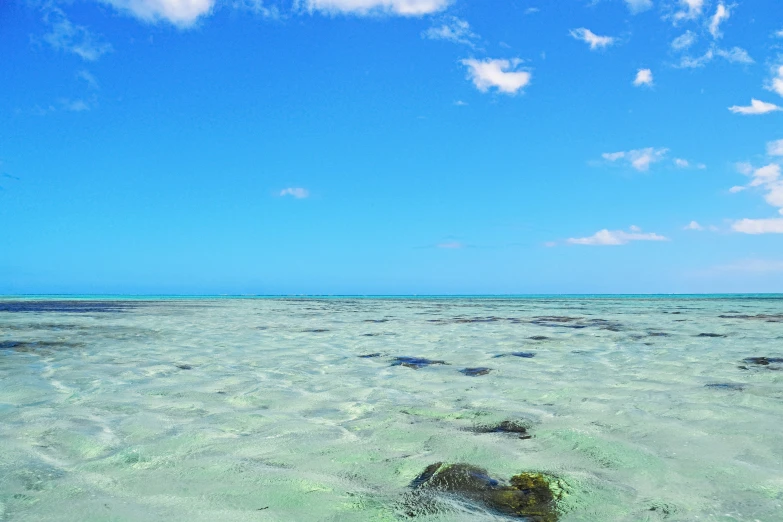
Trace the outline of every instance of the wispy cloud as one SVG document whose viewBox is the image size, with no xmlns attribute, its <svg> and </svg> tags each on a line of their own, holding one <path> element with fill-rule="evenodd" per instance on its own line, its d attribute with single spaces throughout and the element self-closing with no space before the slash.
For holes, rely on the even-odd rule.
<svg viewBox="0 0 783 522">
<path fill-rule="evenodd" d="M 479 91 L 486 92 L 492 88 L 496 89 L 500 92 L 508 94 L 516 94 L 529 84 L 532 76 L 531 72 L 517 69 L 522 64 L 522 60 L 490 59 L 481 60 L 473 59 L 465 59 L 460 62 L 467 67 L 469 77 Z"/>
<path fill-rule="evenodd" d="M 477 34 L 473 32 L 468 22 L 453 16 L 445 19 L 441 24 L 432 27 L 421 33 L 424 38 L 435 40 L 444 40 L 467 45 L 473 47 L 479 38 Z"/>
<path fill-rule="evenodd" d="M 466 247 L 463 243 L 455 241 L 448 241 L 450 242 L 445 242 L 437 244 L 436 247 L 442 249 L 461 249 Z"/>
<path fill-rule="evenodd" d="M 715 54 L 723 58 L 732 63 L 740 63 L 749 64 L 756 63 L 745 49 L 736 46 L 728 50 L 717 48 L 715 50 Z"/>
<path fill-rule="evenodd" d="M 778 140 L 767 142 L 767 154 L 770 156 L 783 156 L 783 139 Z"/>
<path fill-rule="evenodd" d="M 602 158 L 607 161 L 612 162 L 617 162 L 621 160 L 636 170 L 642 172 L 648 171 L 651 164 L 663 160 L 668 152 L 668 148 L 660 148 L 648 147 L 648 148 L 608 153 L 603 153 Z"/>
<path fill-rule="evenodd" d="M 683 230 L 699 231 L 703 231 L 704 229 L 705 228 L 696 221 L 692 221 L 682 229 L 685 229 Z"/>
<path fill-rule="evenodd" d="M 675 50 L 683 50 L 688 48 L 692 46 L 696 41 L 698 37 L 694 32 L 689 30 L 680 36 L 674 39 L 671 43 L 671 47 Z"/>
<path fill-rule="evenodd" d="M 87 86 L 90 90 L 98 90 L 99 86 L 98 82 L 94 75 L 92 75 L 89 71 L 85 70 L 80 70 L 77 74 L 77 78 L 78 78 L 86 82 Z"/>
<path fill-rule="evenodd" d="M 636 14 L 650 9 L 654 6 L 652 0 L 624 0 L 632 14 Z"/>
<path fill-rule="evenodd" d="M 683 8 L 683 10 L 676 12 L 673 17 L 675 21 L 690 19 L 690 20 L 698 18 L 701 14 L 704 3 L 704 0 L 680 0 L 680 4 Z"/>
<path fill-rule="evenodd" d="M 644 233 L 638 227 L 632 226 L 629 231 L 617 230 L 611 231 L 607 229 L 600 230 L 593 235 L 588 237 L 578 238 L 570 238 L 565 241 L 569 244 L 578 245 L 603 246 L 611 246 L 624 245 L 634 241 L 668 241 L 668 238 L 654 233 Z"/>
<path fill-rule="evenodd" d="M 722 34 L 720 31 L 720 25 L 730 17 L 731 13 L 729 8 L 723 2 L 719 2 L 716 11 L 710 20 L 709 29 L 710 34 L 715 38 L 721 38 Z"/>
<path fill-rule="evenodd" d="M 357 15 L 390 14 L 405 16 L 420 16 L 442 11 L 450 4 L 452 0 L 298 0 L 295 4 L 304 4 L 305 8 L 311 11 L 319 11 L 331 13 L 347 13 Z"/>
<path fill-rule="evenodd" d="M 764 191 L 764 199 L 770 205 L 778 209 L 778 214 L 783 214 L 783 180 L 781 176 L 782 170 L 779 164 L 774 162 L 759 168 L 754 168 L 745 162 L 737 165 L 738 171 L 744 175 L 751 177 L 751 181 L 746 186 L 740 187 L 733 187 L 729 192 L 736 193 L 747 189 L 760 188 Z M 746 218 L 732 223 L 732 229 L 738 232 L 750 234 L 783 233 L 783 218 L 750 219 Z M 775 153 L 776 142 L 772 142 L 768 145 L 768 149 Z"/>
<path fill-rule="evenodd" d="M 303 188 L 295 187 L 289 187 L 291 188 L 286 188 L 280 191 L 279 196 L 283 197 L 284 196 L 291 196 L 297 199 L 303 199 L 309 197 L 309 191 Z"/>
<path fill-rule="evenodd" d="M 703 67 L 717 57 L 723 58 L 731 63 L 737 63 L 750 64 L 755 63 L 746 50 L 739 47 L 734 47 L 730 49 L 722 49 L 715 46 L 707 50 L 703 55 L 695 57 L 689 56 L 683 56 L 675 67 L 680 68 L 696 68 Z"/>
<path fill-rule="evenodd" d="M 765 87 L 769 90 L 777 93 L 778 95 L 783 96 L 783 65 L 775 67 L 772 78 L 769 81 Z"/>
<path fill-rule="evenodd" d="M 575 39 L 583 41 L 588 44 L 591 50 L 601 49 L 613 45 L 617 38 L 606 36 L 601 36 L 597 35 L 588 29 L 586 28 L 578 28 L 570 31 L 570 35 Z"/>
<path fill-rule="evenodd" d="M 43 22 L 50 27 L 48 32 L 41 38 L 54 49 L 71 53 L 77 55 L 86 61 L 94 61 L 112 50 L 112 46 L 108 43 L 101 41 L 100 37 L 95 35 L 84 26 L 73 24 L 61 9 L 50 4 L 44 11 Z"/>
<path fill-rule="evenodd" d="M 210 13 L 215 5 L 216 0 L 100 0 L 145 21 L 152 22 L 165 21 L 181 27 L 191 26 L 201 17 Z"/>
<path fill-rule="evenodd" d="M 783 261 L 774 260 L 752 259 L 745 259 L 726 265 L 720 265 L 715 267 L 710 270 L 712 272 L 733 272 L 756 273 L 762 274 L 779 272 L 783 272 Z"/>
<path fill-rule="evenodd" d="M 653 86 L 653 75 L 650 69 L 639 69 L 633 82 L 633 85 L 638 86 Z"/>
<path fill-rule="evenodd" d="M 782 108 L 772 103 L 765 102 L 755 99 L 751 99 L 751 104 L 748 106 L 732 106 L 728 108 L 733 113 L 745 115 L 760 115 L 782 110 Z"/>
</svg>

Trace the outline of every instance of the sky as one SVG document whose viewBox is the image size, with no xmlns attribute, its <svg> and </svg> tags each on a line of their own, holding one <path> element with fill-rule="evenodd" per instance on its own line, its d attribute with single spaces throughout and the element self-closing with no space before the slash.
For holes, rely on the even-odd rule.
<svg viewBox="0 0 783 522">
<path fill-rule="evenodd" d="M 783 292 L 783 9 L 778 0 L 201 0 L 12 0 L 0 2 L 0 294 L 462 294 Z"/>
</svg>

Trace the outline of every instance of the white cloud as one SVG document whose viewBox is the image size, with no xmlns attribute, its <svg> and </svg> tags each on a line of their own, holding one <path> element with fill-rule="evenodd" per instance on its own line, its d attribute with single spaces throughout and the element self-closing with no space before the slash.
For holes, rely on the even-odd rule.
<svg viewBox="0 0 783 522">
<path fill-rule="evenodd" d="M 639 171 L 648 171 L 651 164 L 663 160 L 669 150 L 665 148 L 658 148 L 648 147 L 648 148 L 602 154 L 602 158 L 608 161 L 613 162 L 623 159 L 633 168 Z"/>
<path fill-rule="evenodd" d="M 772 233 L 783 233 L 783 218 L 771 218 L 767 219 L 744 219 L 737 221 L 732 224 L 732 230 L 739 232 L 754 235 Z"/>
<path fill-rule="evenodd" d="M 437 248 L 444 249 L 461 249 L 465 247 L 466 246 L 462 243 L 455 241 L 450 241 L 452 242 L 447 242 L 436 244 Z"/>
<path fill-rule="evenodd" d="M 729 189 L 729 192 L 733 194 L 735 193 L 738 193 L 743 191 L 746 190 L 746 187 L 742 186 L 734 186 Z"/>
<path fill-rule="evenodd" d="M 616 39 L 613 37 L 597 35 L 588 29 L 584 28 L 579 28 L 570 31 L 570 35 L 574 38 L 585 42 L 589 44 L 591 50 L 594 50 L 610 46 L 615 43 Z"/>
<path fill-rule="evenodd" d="M 292 188 L 287 188 L 280 191 L 279 196 L 291 196 L 297 199 L 303 199 L 309 197 L 309 191 L 303 188 L 291 187 Z"/>
<path fill-rule="evenodd" d="M 209 14 L 212 10 L 216 0 L 100 0 L 121 10 L 126 11 L 139 18 L 149 22 L 166 21 L 182 27 L 189 26 L 196 22 L 199 17 Z"/>
<path fill-rule="evenodd" d="M 530 72 L 515 69 L 521 64 L 521 60 L 489 59 L 482 60 L 470 59 L 465 59 L 460 62 L 469 69 L 469 77 L 480 91 L 485 92 L 494 87 L 501 92 L 509 94 L 515 94 L 529 84 L 532 76 Z"/>
<path fill-rule="evenodd" d="M 703 231 L 704 229 L 705 228 L 696 221 L 691 221 L 689 224 L 684 227 L 684 230 Z"/>
<path fill-rule="evenodd" d="M 231 0 L 231 6 L 235 9 L 247 11 L 267 18 L 276 19 L 281 19 L 281 13 L 279 7 L 275 5 L 269 6 L 265 5 L 263 0 Z"/>
<path fill-rule="evenodd" d="M 680 0 L 680 3 L 685 9 L 674 14 L 675 21 L 686 19 L 693 19 L 698 18 L 701 14 L 704 2 L 704 0 Z"/>
<path fill-rule="evenodd" d="M 625 0 L 629 10 L 634 14 L 642 12 L 648 10 L 654 6 L 652 0 Z"/>
<path fill-rule="evenodd" d="M 722 33 L 720 33 L 720 26 L 723 22 L 729 18 L 731 14 L 729 8 L 722 2 L 720 2 L 717 7 L 715 13 L 710 20 L 709 29 L 710 32 L 714 38 L 718 38 L 722 37 Z"/>
<path fill-rule="evenodd" d="M 695 57 L 685 56 L 682 57 L 679 64 L 675 65 L 675 67 L 680 68 L 697 68 L 705 66 L 708 63 L 714 58 L 714 52 L 710 49 L 703 55 L 699 57 Z"/>
<path fill-rule="evenodd" d="M 752 172 L 752 180 L 749 185 L 752 187 L 767 185 L 776 181 L 780 178 L 781 172 L 781 167 L 777 164 L 773 163 L 756 169 Z"/>
<path fill-rule="evenodd" d="M 735 166 L 738 172 L 744 175 L 749 176 L 751 175 L 753 171 L 753 167 L 750 163 L 744 162 L 740 162 L 735 165 Z"/>
<path fill-rule="evenodd" d="M 673 160 L 675 165 L 679 168 L 688 168 L 690 165 L 689 161 L 685 159 L 680 158 L 676 158 Z"/>
<path fill-rule="evenodd" d="M 783 65 L 781 65 L 776 67 L 776 72 L 766 86 L 767 89 L 777 93 L 781 96 L 783 96 Z"/>
<path fill-rule="evenodd" d="M 524 12 L 525 16 L 526 15 L 534 14 L 540 12 L 540 9 L 536 7 L 528 7 Z M 781 31 L 782 32 L 783 34 L 783 31 Z"/>
<path fill-rule="evenodd" d="M 422 35 L 424 38 L 436 40 L 444 40 L 473 46 L 475 41 L 480 37 L 471 30 L 469 23 L 456 17 L 450 17 L 439 26 L 434 26 L 423 32 Z"/>
<path fill-rule="evenodd" d="M 85 101 L 80 99 L 76 100 L 63 99 L 59 101 L 63 110 L 74 112 L 81 112 L 85 111 L 90 110 L 89 104 Z"/>
<path fill-rule="evenodd" d="M 611 231 L 607 229 L 600 230 L 591 236 L 582 238 L 570 238 L 566 240 L 567 243 L 577 245 L 609 246 L 620 245 L 624 245 L 632 241 L 668 241 L 668 238 L 654 233 L 644 233 L 637 227 L 631 227 L 630 232 L 619 230 Z"/>
<path fill-rule="evenodd" d="M 306 9 L 334 13 L 347 13 L 360 15 L 379 14 L 392 14 L 404 16 L 420 16 L 441 11 L 450 4 L 452 0 L 298 0 L 296 4 L 306 3 Z"/>
<path fill-rule="evenodd" d="M 61 50 L 75 54 L 87 61 L 94 61 L 112 50 L 112 46 L 108 43 L 102 41 L 83 26 L 73 24 L 61 9 L 51 5 L 44 10 L 43 22 L 49 26 L 50 31 L 43 36 L 43 40 L 55 49 Z"/>
<path fill-rule="evenodd" d="M 671 43 L 671 47 L 675 50 L 682 50 L 686 49 L 690 47 L 695 43 L 697 39 L 697 35 L 689 30 L 680 36 L 674 39 Z"/>
<path fill-rule="evenodd" d="M 633 85 L 638 86 L 643 86 L 641 85 L 649 86 L 653 86 L 653 77 L 652 73 L 650 69 L 639 69 L 633 82 Z"/>
<path fill-rule="evenodd" d="M 771 156 L 783 156 L 783 139 L 772 141 L 767 143 L 767 154 Z"/>
<path fill-rule="evenodd" d="M 783 29 L 776 31 L 774 34 L 775 37 L 779 38 L 783 38 Z"/>
<path fill-rule="evenodd" d="M 746 50 L 736 46 L 728 50 L 720 49 L 719 48 L 715 50 L 715 54 L 726 59 L 728 61 L 732 63 L 742 63 L 749 64 L 754 63 L 754 60 L 751 58 Z"/>
<path fill-rule="evenodd" d="M 759 115 L 771 112 L 783 110 L 782 108 L 774 104 L 765 102 L 755 99 L 751 99 L 751 103 L 750 106 L 732 106 L 728 108 L 733 113 L 745 115 Z"/>
<path fill-rule="evenodd" d="M 85 81 L 87 85 L 90 90 L 99 90 L 99 85 L 96 78 L 88 70 L 82 70 L 77 73 L 77 78 Z"/>
</svg>

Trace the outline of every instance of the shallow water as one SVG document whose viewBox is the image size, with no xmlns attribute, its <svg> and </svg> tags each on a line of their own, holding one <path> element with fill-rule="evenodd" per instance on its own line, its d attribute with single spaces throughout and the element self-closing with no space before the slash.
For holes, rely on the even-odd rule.
<svg viewBox="0 0 783 522">
<path fill-rule="evenodd" d="M 0 520 L 29 521 L 151 520 L 198 521 L 352 521 L 405 519 L 401 503 L 411 481 L 428 465 L 438 461 L 472 463 L 503 479 L 526 470 L 558 476 L 563 489 L 558 506 L 561 521 L 783 520 L 783 365 L 771 358 L 783 357 L 783 298 L 591 298 L 499 299 L 168 299 L 121 301 L 1 300 L 0 313 Z M 436 512 L 415 520 L 501 520 L 479 507 L 444 499 Z M 506 420 L 524 422 L 532 439 L 504 433 L 476 433 L 468 428 Z M 403 364 L 396 357 L 426 358 L 448 364 Z"/>
</svg>

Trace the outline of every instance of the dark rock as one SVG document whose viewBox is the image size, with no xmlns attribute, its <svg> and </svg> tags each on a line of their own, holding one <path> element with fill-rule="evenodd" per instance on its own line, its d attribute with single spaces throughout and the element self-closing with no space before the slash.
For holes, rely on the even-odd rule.
<svg viewBox="0 0 783 522">
<path fill-rule="evenodd" d="M 494 356 L 494 358 L 498 358 L 502 357 L 513 356 L 523 358 L 531 358 L 535 357 L 535 353 L 531 352 L 513 352 L 505 354 L 501 354 Z"/>
<path fill-rule="evenodd" d="M 747 364 L 759 366 L 763 366 L 770 370 L 779 370 L 783 369 L 781 365 L 783 362 L 783 358 L 779 357 L 751 357 L 743 359 L 743 362 Z"/>
<path fill-rule="evenodd" d="M 181 365 L 176 365 L 176 367 L 182 370 L 191 370 L 193 366 L 185 364 L 179 364 Z"/>
<path fill-rule="evenodd" d="M 708 338 L 721 338 L 726 337 L 726 335 L 713 333 L 701 333 L 697 335 L 697 337 Z"/>
<path fill-rule="evenodd" d="M 306 329 L 308 330 L 303 330 L 303 332 L 308 333 L 323 333 L 331 331 L 328 329 Z"/>
<path fill-rule="evenodd" d="M 117 313 L 150 303 L 141 301 L 86 300 L 50 300 L 22 300 L 0 301 L 0 312 L 37 312 L 60 313 Z"/>
<path fill-rule="evenodd" d="M 709 388 L 726 390 L 739 391 L 743 391 L 745 387 L 744 385 L 735 383 L 712 383 L 710 384 L 706 384 L 705 387 Z"/>
<path fill-rule="evenodd" d="M 468 430 L 473 432 L 482 434 L 487 433 L 511 433 L 519 435 L 519 438 L 524 439 L 529 439 L 533 437 L 527 433 L 528 428 L 522 424 L 516 421 L 503 421 L 497 424 L 479 425 L 473 427 Z"/>
<path fill-rule="evenodd" d="M 467 376 L 481 376 L 489 374 L 493 370 L 485 367 L 477 367 L 475 368 L 466 368 L 458 371 L 463 374 Z"/>
<path fill-rule="evenodd" d="M 554 492 L 551 485 L 553 479 L 538 473 L 524 473 L 514 476 L 507 482 L 492 478 L 485 469 L 466 464 L 450 464 L 437 463 L 427 467 L 423 472 L 411 482 L 412 493 L 405 501 L 408 515 L 413 516 L 430 514 L 437 511 L 437 500 L 439 495 L 455 497 L 464 501 L 477 504 L 499 515 L 517 518 L 523 518 L 531 522 L 555 522 L 558 518 L 556 502 L 559 498 Z"/>
<path fill-rule="evenodd" d="M 5 351 L 5 350 L 23 353 L 29 352 L 30 353 L 43 352 L 59 348 L 72 348 L 78 346 L 78 344 L 74 343 L 54 341 L 0 341 L 0 351 Z"/>
<path fill-rule="evenodd" d="M 363 321 L 366 323 L 384 323 L 389 321 L 389 319 L 378 319 L 376 320 L 370 319 L 366 320 Z"/>
<path fill-rule="evenodd" d="M 725 315 L 719 315 L 720 318 L 733 319 L 760 320 L 768 322 L 783 322 L 783 314 L 768 314 L 746 315 L 739 314 L 733 315 L 723 314 Z"/>
<path fill-rule="evenodd" d="M 425 358 L 411 357 L 395 357 L 392 362 L 392 366 L 402 366 L 418 370 L 427 366 L 434 365 L 444 365 L 449 364 L 441 360 L 430 360 Z"/>
<path fill-rule="evenodd" d="M 550 338 L 546 336 L 536 335 L 529 338 L 532 340 L 540 341 L 549 340 Z"/>
<path fill-rule="evenodd" d="M 381 353 L 371 353 L 373 354 L 368 354 L 358 356 L 361 358 L 376 358 L 381 356 Z"/>
</svg>

